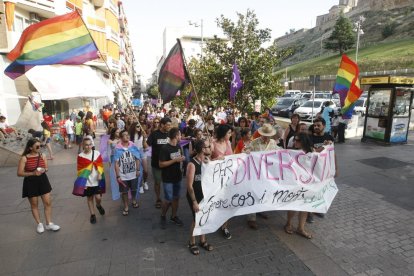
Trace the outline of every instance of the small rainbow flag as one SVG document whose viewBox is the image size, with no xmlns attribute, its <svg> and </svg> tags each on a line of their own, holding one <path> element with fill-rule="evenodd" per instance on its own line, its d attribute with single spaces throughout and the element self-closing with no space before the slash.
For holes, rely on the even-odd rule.
<svg viewBox="0 0 414 276">
<path fill-rule="evenodd" d="M 338 93 L 340 97 L 340 101 L 342 109 L 341 110 L 342 115 L 344 118 L 348 118 L 352 117 L 352 112 L 354 108 L 356 102 L 362 93 L 362 90 L 360 89 L 359 76 L 359 70 L 358 65 L 349 58 L 344 54 L 343 54 L 341 62 L 338 71 L 336 80 L 335 85 L 333 89 L 333 94 Z"/>
<path fill-rule="evenodd" d="M 79 65 L 98 57 L 98 50 L 88 30 L 78 12 L 74 12 L 44 20 L 25 29 L 22 34 L 19 41 L 13 50 L 7 56 L 9 60 L 13 61 L 5 70 L 5 74 L 11 78 L 15 79 L 37 65 L 50 65 L 54 64 Z"/>
<path fill-rule="evenodd" d="M 75 181 L 72 194 L 78 196 L 84 196 L 84 191 L 86 187 L 87 181 L 92 171 L 94 166 L 97 171 L 100 176 L 101 174 L 101 178 L 98 182 L 99 189 L 101 193 L 105 193 L 105 179 L 103 163 L 102 156 L 96 150 L 95 153 L 99 154 L 98 158 L 92 162 L 92 160 L 83 157 L 78 155 L 77 162 L 77 177 Z"/>
</svg>

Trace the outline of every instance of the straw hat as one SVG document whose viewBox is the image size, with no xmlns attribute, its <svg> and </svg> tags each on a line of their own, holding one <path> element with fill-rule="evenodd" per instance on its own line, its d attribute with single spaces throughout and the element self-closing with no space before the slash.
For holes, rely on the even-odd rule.
<svg viewBox="0 0 414 276">
<path fill-rule="evenodd" d="M 266 136 L 271 137 L 275 135 L 276 134 L 276 130 L 270 124 L 266 123 L 264 125 L 258 129 L 259 134 L 262 136 Z"/>
</svg>

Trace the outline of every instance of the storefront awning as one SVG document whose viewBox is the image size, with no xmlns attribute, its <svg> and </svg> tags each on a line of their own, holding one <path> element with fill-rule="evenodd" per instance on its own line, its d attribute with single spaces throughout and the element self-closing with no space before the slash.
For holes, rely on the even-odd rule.
<svg viewBox="0 0 414 276">
<path fill-rule="evenodd" d="M 86 65 L 47 65 L 45 66 L 36 66 L 26 73 L 27 77 L 41 95 L 42 100 L 55 100 L 73 98 L 99 98 L 106 97 L 113 103 L 113 94 L 109 86 L 105 83 L 101 73 L 98 71 Z"/>
</svg>

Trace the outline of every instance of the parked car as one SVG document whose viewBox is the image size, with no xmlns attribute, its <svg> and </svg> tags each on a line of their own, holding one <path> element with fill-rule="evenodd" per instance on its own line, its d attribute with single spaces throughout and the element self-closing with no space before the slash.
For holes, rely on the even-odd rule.
<svg viewBox="0 0 414 276">
<path fill-rule="evenodd" d="M 290 118 L 295 110 L 301 105 L 308 100 L 306 99 L 286 98 L 282 98 L 278 100 L 278 102 L 271 109 L 272 114 L 276 116 L 281 116 Z"/>
<path fill-rule="evenodd" d="M 327 101 L 324 99 L 315 99 L 314 101 L 310 100 L 301 105 L 301 106 L 294 111 L 294 113 L 299 115 L 300 116 L 302 120 L 311 120 L 311 119 L 316 117 L 316 114 L 320 112 L 322 108 L 323 104 Z M 334 110 L 337 109 L 337 108 L 334 102 L 331 106 Z M 312 111 L 312 106 L 313 108 L 313 114 Z"/>
<path fill-rule="evenodd" d="M 366 112 L 367 100 L 367 98 L 361 98 L 356 101 L 354 109 L 355 113 L 360 114 L 362 116 L 364 116 Z"/>
<path fill-rule="evenodd" d="M 331 98 L 331 94 L 330 93 L 318 92 L 320 93 L 315 93 L 315 99 L 325 99 L 327 100 Z"/>
</svg>

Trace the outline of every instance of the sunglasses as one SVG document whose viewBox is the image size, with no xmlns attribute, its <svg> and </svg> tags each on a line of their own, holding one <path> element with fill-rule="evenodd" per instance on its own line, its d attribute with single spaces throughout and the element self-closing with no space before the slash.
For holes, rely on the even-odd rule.
<svg viewBox="0 0 414 276">
<path fill-rule="evenodd" d="M 157 124 L 161 122 L 155 121 L 154 120 L 154 124 Z"/>
<path fill-rule="evenodd" d="M 36 146 L 35 149 L 40 149 L 40 146 Z"/>
</svg>

